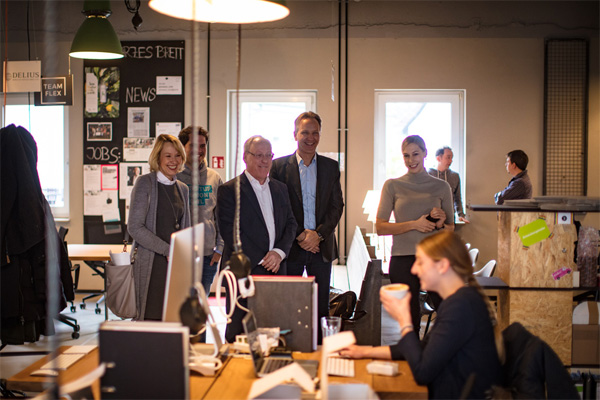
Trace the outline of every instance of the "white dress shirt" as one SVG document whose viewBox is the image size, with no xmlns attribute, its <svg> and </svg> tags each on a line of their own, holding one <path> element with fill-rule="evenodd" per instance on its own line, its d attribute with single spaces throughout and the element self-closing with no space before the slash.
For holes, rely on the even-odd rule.
<svg viewBox="0 0 600 400">
<path fill-rule="evenodd" d="M 269 185 L 269 180 L 268 176 L 262 186 L 259 181 L 246 171 L 244 172 L 250 183 L 258 200 L 265 223 L 268 231 L 269 239 L 269 249 L 274 251 L 279 254 L 282 260 L 286 257 L 285 252 L 277 248 L 274 248 L 274 244 L 276 233 L 275 227 L 273 203 Z"/>
</svg>

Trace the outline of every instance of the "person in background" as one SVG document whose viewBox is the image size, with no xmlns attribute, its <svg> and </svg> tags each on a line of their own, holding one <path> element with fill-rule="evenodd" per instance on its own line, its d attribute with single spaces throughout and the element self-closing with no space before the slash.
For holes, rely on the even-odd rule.
<svg viewBox="0 0 600 400">
<path fill-rule="evenodd" d="M 213 169 L 207 167 L 206 154 L 209 137 L 208 132 L 202 127 L 197 127 L 199 176 L 198 187 L 198 222 L 203 223 L 205 228 L 204 237 L 204 252 L 202 284 L 208 297 L 223 250 L 223 241 L 219 233 L 216 221 L 217 190 L 223 183 L 219 174 Z M 188 185 L 190 192 L 189 200 L 191 205 L 193 200 L 192 187 L 193 149 L 191 137 L 193 130 L 192 126 L 188 126 L 179 133 L 179 139 L 186 150 L 186 159 L 184 170 L 177 175 L 178 179 Z"/>
<path fill-rule="evenodd" d="M 343 212 L 344 204 L 340 181 L 340 172 L 338 162 L 316 153 L 321 135 L 321 117 L 313 112 L 304 112 L 298 116 L 295 122 L 294 137 L 297 143 L 297 152 L 274 160 L 269 176 L 286 184 L 295 218 L 298 225 L 295 240 L 290 251 L 287 264 L 289 275 L 302 276 L 305 268 L 307 275 L 314 276 L 318 287 L 318 307 L 319 325 L 321 317 L 329 315 L 329 293 L 332 262 L 339 257 L 335 233 L 335 229 Z M 318 328 L 319 338 L 322 331 Z"/>
<path fill-rule="evenodd" d="M 430 175 L 448 182 L 451 188 L 453 197 L 454 210 L 457 214 L 459 218 L 459 221 L 466 223 L 470 223 L 465 216 L 463 208 L 461 191 L 460 178 L 459 174 L 451 170 L 450 167 L 453 161 L 453 153 L 450 147 L 445 146 L 436 151 L 436 159 L 438 163 L 437 168 L 431 168 L 427 171 Z"/>
<path fill-rule="evenodd" d="M 136 181 L 131 193 L 131 203 L 128 222 L 128 232 L 134 240 L 137 253 L 133 268 L 138 314 L 135 319 L 140 320 L 161 320 L 165 290 L 171 234 L 190 226 L 189 197 L 188 187 L 183 183 L 178 181 L 176 175 L 182 170 L 186 158 L 185 149 L 176 136 L 163 134 L 156 138 L 154 146 L 149 158 L 151 173 L 140 176 Z"/>
<path fill-rule="evenodd" d="M 356 358 L 407 359 L 416 383 L 428 386 L 429 398 L 455 399 L 460 397 L 466 388 L 465 398 L 486 399 L 486 391 L 494 385 L 503 385 L 502 364 L 504 360 L 504 343 L 495 312 L 486 295 L 473 276 L 473 268 L 464 243 L 456 233 L 443 231 L 421 241 L 417 247 L 416 260 L 411 270 L 417 275 L 424 290 L 438 292 L 443 299 L 438 309 L 435 323 L 423 342 L 419 344 L 419 337 L 413 326 L 410 307 L 411 293 L 399 300 L 384 291 L 379 292 L 383 306 L 398 323 L 401 330 L 401 339 L 396 345 L 375 347 L 354 345 L 339 352 L 342 356 Z M 467 382 L 472 375 L 474 379 L 471 388 Z"/>
<path fill-rule="evenodd" d="M 243 158 L 246 165 L 245 171 L 219 188 L 217 200 L 217 211 L 219 228 L 224 242 L 222 269 L 233 253 L 235 240 L 234 221 L 236 204 L 235 183 L 236 179 L 240 179 L 240 214 L 239 227 L 243 253 L 249 258 L 252 275 L 287 275 L 286 260 L 295 237 L 297 224 L 293 215 L 286 186 L 282 183 L 268 177 L 273 157 L 270 141 L 260 136 L 252 136 L 245 142 Z M 234 343 L 236 335 L 243 333 L 242 320 L 246 312 L 237 306 L 225 331 L 226 342 Z M 240 298 L 238 303 L 247 308 L 247 300 Z M 228 294 L 226 305 L 229 314 L 231 306 Z M 291 301 L 294 299 L 273 299 L 273 301 Z"/>
<path fill-rule="evenodd" d="M 387 180 L 382 189 L 381 196 L 376 218 L 376 230 L 378 235 L 393 235 L 392 254 L 389 266 L 389 275 L 392 283 L 404 283 L 409 285 L 412 296 L 411 307 L 414 329 L 418 332 L 420 328 L 420 308 L 419 297 L 420 285 L 417 276 L 410 272 L 415 259 L 415 246 L 419 241 L 441 229 L 454 230 L 453 210 L 451 189 L 448 183 L 429 175 L 425 169 L 424 162 L 427 152 L 425 143 L 419 135 L 412 135 L 405 138 L 402 144 L 404 162 L 409 172 L 401 177 Z M 439 296 L 429 293 L 435 306 L 439 301 Z M 396 222 L 390 222 L 390 217 L 393 210 Z"/>
<path fill-rule="evenodd" d="M 506 154 L 506 170 L 513 177 L 505 189 L 495 194 L 495 203 L 498 205 L 502 205 L 505 200 L 524 199 L 528 199 L 532 198 L 532 184 L 527 172 L 528 158 L 527 154 L 521 150 L 514 150 Z"/>
</svg>

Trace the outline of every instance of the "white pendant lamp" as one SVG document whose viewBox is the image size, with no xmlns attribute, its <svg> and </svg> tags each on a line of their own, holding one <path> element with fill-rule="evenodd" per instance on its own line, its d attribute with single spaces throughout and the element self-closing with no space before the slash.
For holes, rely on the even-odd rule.
<svg viewBox="0 0 600 400">
<path fill-rule="evenodd" d="M 283 0 L 151 0 L 148 6 L 158 12 L 176 18 L 199 21 L 200 22 L 241 24 L 248 23 L 256 23 L 273 21 L 285 18 L 289 15 L 289 10 Z"/>
</svg>

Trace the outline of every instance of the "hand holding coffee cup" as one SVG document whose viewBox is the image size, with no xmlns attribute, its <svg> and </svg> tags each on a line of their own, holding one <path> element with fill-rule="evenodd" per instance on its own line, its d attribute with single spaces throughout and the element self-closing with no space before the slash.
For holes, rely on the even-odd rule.
<svg viewBox="0 0 600 400">
<path fill-rule="evenodd" d="M 391 284 L 382 286 L 380 290 L 380 299 L 385 309 L 389 314 L 393 318 L 402 325 L 411 324 L 410 307 L 410 303 L 411 295 L 409 291 L 409 286 L 405 284 L 399 283 L 397 284 Z"/>
</svg>

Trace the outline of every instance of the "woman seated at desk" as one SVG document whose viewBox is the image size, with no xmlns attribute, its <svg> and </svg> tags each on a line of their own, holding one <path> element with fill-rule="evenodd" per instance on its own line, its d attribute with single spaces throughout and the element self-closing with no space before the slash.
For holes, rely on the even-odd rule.
<svg viewBox="0 0 600 400">
<path fill-rule="evenodd" d="M 401 339 L 396 345 L 375 347 L 354 345 L 340 352 L 342 356 L 355 358 L 407 359 L 417 384 L 427 384 L 430 398 L 459 398 L 470 376 L 474 373 L 474 382 L 468 398 L 485 398 L 485 391 L 493 385 L 502 385 L 501 361 L 504 354 L 502 335 L 498 327 L 494 309 L 473 276 L 473 268 L 464 244 L 458 235 L 447 230 L 424 239 L 418 244 L 412 272 L 418 276 L 424 290 L 435 291 L 443 298 L 433 328 L 421 344 L 412 324 L 410 309 L 410 293 L 399 300 L 381 290 L 380 297 L 385 308 L 400 325 Z"/>
</svg>

